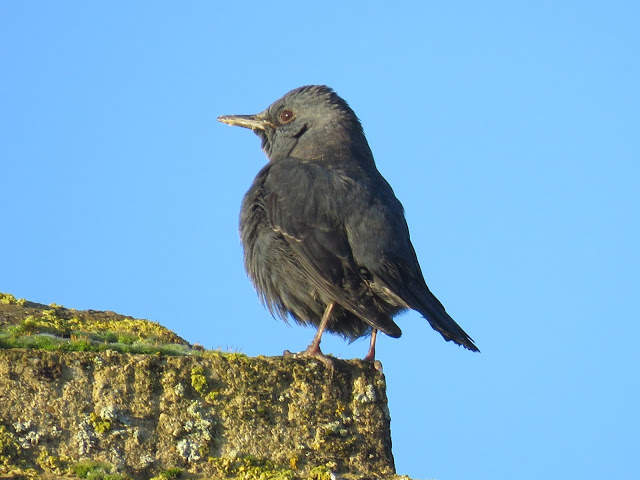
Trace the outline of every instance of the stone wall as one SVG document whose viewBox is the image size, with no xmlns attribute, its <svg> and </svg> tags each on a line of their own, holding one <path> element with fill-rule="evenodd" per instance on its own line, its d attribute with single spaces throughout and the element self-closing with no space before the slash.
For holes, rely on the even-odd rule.
<svg viewBox="0 0 640 480">
<path fill-rule="evenodd" d="M 391 449 L 390 422 L 383 374 L 368 362 L 336 360 L 332 370 L 316 360 L 275 357 L 250 358 L 241 354 L 208 351 L 194 346 L 157 323 L 109 312 L 68 309 L 56 304 L 44 305 L 0 293 L 0 478 L 58 478 L 71 476 L 96 479 L 241 478 L 245 480 L 293 480 L 306 478 L 317 480 L 393 477 L 395 471 Z"/>
<path fill-rule="evenodd" d="M 0 349 L 0 452 L 6 471 L 11 468 L 63 474 L 82 459 L 105 462 L 116 472 L 138 478 L 149 478 L 167 469 L 176 468 L 198 475 L 223 476 L 244 464 L 266 468 L 286 477 L 303 476 L 322 471 L 345 475 L 385 477 L 394 474 L 384 376 L 370 365 L 359 361 L 337 361 L 333 372 L 317 361 L 282 358 L 249 358 L 243 355 L 206 352 L 198 356 L 135 355 L 112 352 L 51 352 L 39 350 Z"/>
</svg>

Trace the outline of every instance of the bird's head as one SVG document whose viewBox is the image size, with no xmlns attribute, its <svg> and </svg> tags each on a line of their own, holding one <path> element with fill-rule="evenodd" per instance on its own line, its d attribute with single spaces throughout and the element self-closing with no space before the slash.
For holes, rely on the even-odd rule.
<svg viewBox="0 0 640 480">
<path fill-rule="evenodd" d="M 327 86 L 312 85 L 301 87 L 291 91 L 275 102 L 262 112 L 254 115 L 225 115 L 218 117 L 219 121 L 227 124 L 249 128 L 262 139 L 262 148 L 272 163 L 290 156 L 302 160 L 322 161 L 329 164 L 341 162 L 344 158 L 357 159 L 361 162 L 373 162 L 373 158 L 358 118 L 346 102 Z"/>
</svg>

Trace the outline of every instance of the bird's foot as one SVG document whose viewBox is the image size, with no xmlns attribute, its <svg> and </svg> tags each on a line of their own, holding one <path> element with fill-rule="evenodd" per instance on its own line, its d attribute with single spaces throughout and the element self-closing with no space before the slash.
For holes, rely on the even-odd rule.
<svg viewBox="0 0 640 480">
<path fill-rule="evenodd" d="M 334 360 L 330 357 L 322 353 L 318 345 L 311 344 L 307 349 L 301 352 L 297 353 L 293 353 L 287 350 L 283 352 L 283 356 L 293 358 L 314 358 L 322 362 L 328 369 L 333 370 L 335 365 Z"/>
</svg>

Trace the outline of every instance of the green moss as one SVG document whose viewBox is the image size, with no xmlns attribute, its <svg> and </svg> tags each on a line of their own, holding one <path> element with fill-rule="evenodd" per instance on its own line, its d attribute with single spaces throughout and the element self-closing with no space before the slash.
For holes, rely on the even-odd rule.
<svg viewBox="0 0 640 480">
<path fill-rule="evenodd" d="M 183 474 L 183 470 L 179 468 L 172 468 L 161 472 L 157 475 L 151 478 L 150 480 L 171 480 L 181 478 Z"/>
<path fill-rule="evenodd" d="M 14 295 L 0 293 L 0 348 L 28 348 L 50 350 L 77 351 L 94 351 L 113 350 L 125 353 L 139 353 L 175 355 L 201 354 L 201 350 L 192 348 L 188 343 L 169 330 L 154 322 L 116 314 L 112 312 L 88 311 L 79 311 L 68 309 L 54 303 L 47 306 L 15 299 Z"/>
<path fill-rule="evenodd" d="M 117 334 L 112 334 L 115 338 L 114 342 L 112 343 L 120 343 L 126 345 L 132 345 L 137 339 L 135 335 L 130 333 L 122 332 L 122 333 L 115 335 Z"/>
<path fill-rule="evenodd" d="M 170 344 L 164 345 L 160 344 L 152 346 L 142 343 L 101 343 L 88 337 L 73 336 L 66 338 L 59 337 L 49 333 L 28 335 L 16 335 L 14 331 L 0 333 L 0 348 L 22 348 L 52 351 L 89 351 L 98 352 L 110 350 L 122 353 L 143 354 L 159 354 L 171 356 L 200 355 L 198 351 L 182 345 Z"/>
<path fill-rule="evenodd" d="M 158 354 L 175 356 L 194 355 L 198 356 L 203 355 L 203 348 L 195 348 L 166 328 L 154 322 L 142 319 L 137 319 L 113 313 L 90 310 L 80 311 L 65 308 L 54 303 L 47 306 L 16 299 L 12 294 L 0 293 L 0 348 L 22 348 L 52 351 L 101 351 L 110 350 L 123 353 L 144 354 Z"/>
<path fill-rule="evenodd" d="M 113 472 L 113 467 L 107 463 L 91 461 L 81 461 L 73 466 L 72 469 L 76 476 L 80 478 L 92 480 L 124 480 L 129 478 Z"/>
<path fill-rule="evenodd" d="M 293 480 L 296 478 L 292 469 L 283 468 L 268 460 L 258 458 L 251 456 L 244 456 L 242 457 L 230 457 L 210 458 L 209 461 L 220 475 L 227 477 L 238 477 L 244 480 Z"/>
</svg>

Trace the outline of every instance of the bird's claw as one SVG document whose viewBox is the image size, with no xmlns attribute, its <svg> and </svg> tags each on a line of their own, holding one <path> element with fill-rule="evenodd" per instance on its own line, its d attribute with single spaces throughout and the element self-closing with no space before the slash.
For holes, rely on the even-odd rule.
<svg viewBox="0 0 640 480">
<path fill-rule="evenodd" d="M 328 369 L 333 370 L 335 366 L 334 359 L 322 353 L 319 348 L 310 348 L 298 353 L 293 353 L 288 350 L 283 351 L 283 356 L 286 357 L 298 359 L 301 358 L 313 358 L 322 362 Z"/>
</svg>

